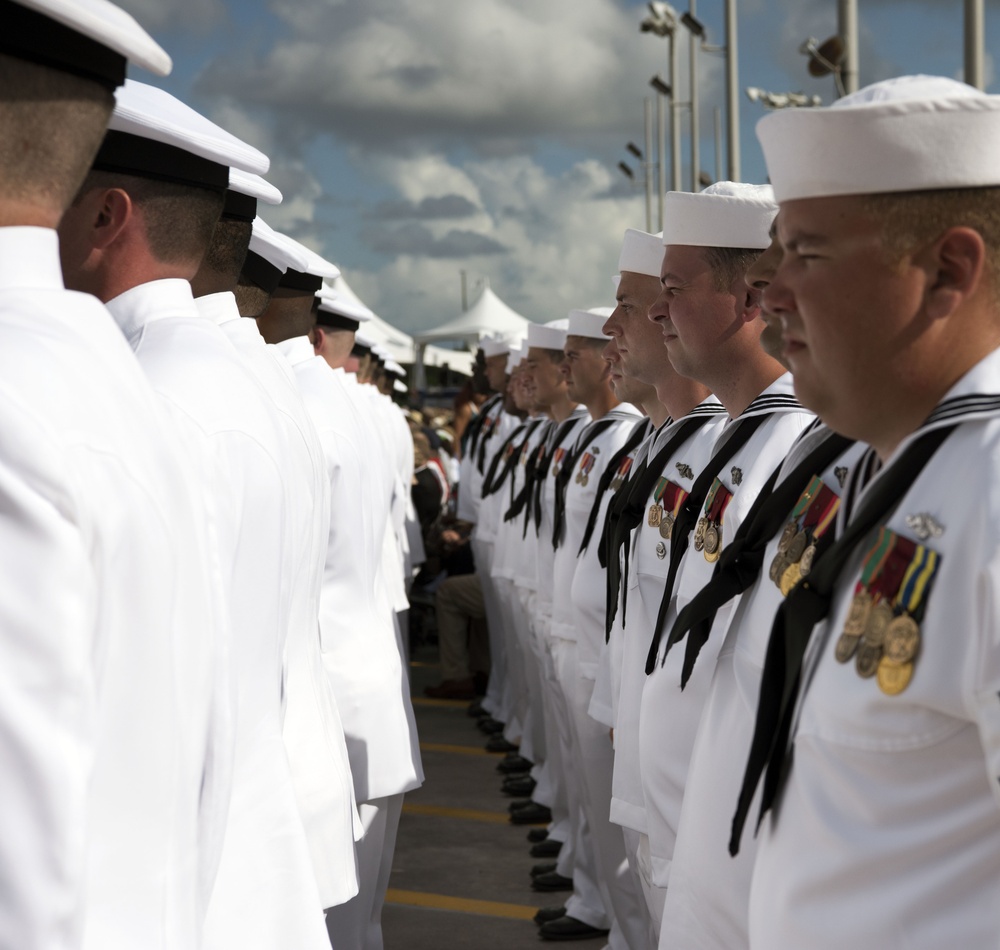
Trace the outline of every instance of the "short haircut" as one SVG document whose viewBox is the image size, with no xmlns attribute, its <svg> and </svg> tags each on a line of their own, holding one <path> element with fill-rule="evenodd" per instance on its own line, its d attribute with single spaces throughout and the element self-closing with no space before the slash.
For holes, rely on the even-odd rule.
<svg viewBox="0 0 1000 950">
<path fill-rule="evenodd" d="M 224 193 L 198 187 L 120 173 L 92 170 L 86 178 L 81 194 L 96 188 L 120 188 L 126 191 L 133 202 L 142 212 L 150 251 L 158 261 L 168 264 L 185 264 L 193 261 L 200 264 L 211 242 L 213 233 L 224 206 Z"/>
<path fill-rule="evenodd" d="M 202 263 L 202 268 L 224 276 L 236 282 L 242 270 L 252 233 L 252 222 L 224 217 L 219 220 L 214 229 L 210 243 Z"/>
<path fill-rule="evenodd" d="M 100 145 L 114 105 L 113 93 L 98 83 L 55 69 L 0 53 L 0 199 L 31 203 L 64 211 L 71 203 Z"/>
<path fill-rule="evenodd" d="M 567 340 L 571 339 L 575 341 L 574 345 L 594 349 L 602 350 L 605 346 L 610 338 L 598 338 L 574 334 L 569 334 Z"/>
<path fill-rule="evenodd" d="M 893 264 L 898 264 L 908 254 L 923 245 L 931 243 L 951 227 L 968 227 L 978 232 L 984 240 L 987 253 L 987 275 L 994 297 L 1000 296 L 1000 187 L 932 190 L 860 196 L 863 211 L 881 224 L 883 244 Z"/>
<path fill-rule="evenodd" d="M 716 290 L 721 291 L 729 290 L 737 278 L 743 278 L 749 269 L 763 252 L 763 249 L 710 247 L 705 249 L 705 258 L 713 277 L 713 283 Z"/>
<path fill-rule="evenodd" d="M 241 273 L 234 290 L 239 311 L 242 317 L 257 317 L 265 311 L 271 298 L 270 292 L 263 289 Z"/>
<path fill-rule="evenodd" d="M 552 363 L 561 363 L 565 358 L 565 353 L 561 350 L 556 349 L 540 348 L 548 357 Z"/>
</svg>

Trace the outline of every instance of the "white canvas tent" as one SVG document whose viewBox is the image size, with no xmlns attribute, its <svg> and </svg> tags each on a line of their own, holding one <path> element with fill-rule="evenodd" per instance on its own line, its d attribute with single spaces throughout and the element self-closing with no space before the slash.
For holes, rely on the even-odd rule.
<svg viewBox="0 0 1000 950">
<path fill-rule="evenodd" d="M 464 343 L 473 350 L 483 338 L 489 336 L 502 336 L 512 340 L 525 337 L 530 321 L 513 310 L 496 295 L 487 285 L 480 296 L 469 309 L 455 318 L 435 328 L 415 334 L 417 344 L 427 344 L 446 340 Z"/>
</svg>

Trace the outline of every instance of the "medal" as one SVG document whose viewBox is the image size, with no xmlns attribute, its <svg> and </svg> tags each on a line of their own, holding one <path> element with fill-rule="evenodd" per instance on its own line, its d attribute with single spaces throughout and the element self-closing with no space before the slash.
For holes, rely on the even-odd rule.
<svg viewBox="0 0 1000 950">
<path fill-rule="evenodd" d="M 708 522 L 704 516 L 698 519 L 694 533 L 694 546 L 695 550 L 701 552 L 704 548 L 706 530 L 707 532 Z"/>
<path fill-rule="evenodd" d="M 585 474 L 579 476 L 579 481 L 582 486 L 586 487 L 589 481 L 589 475 Z"/>
<path fill-rule="evenodd" d="M 779 554 L 783 555 L 787 551 L 791 541 L 797 533 L 797 524 L 792 520 L 785 525 L 778 547 Z"/>
<path fill-rule="evenodd" d="M 671 512 L 666 512 L 663 517 L 659 526 L 659 530 L 661 537 L 668 540 L 671 538 L 673 526 L 675 522 L 675 515 Z"/>
<path fill-rule="evenodd" d="M 911 662 L 916 656 L 919 651 L 921 638 L 919 625 L 909 614 L 905 613 L 893 618 L 886 628 L 883 646 L 884 657 L 889 663 L 900 665 Z"/>
<path fill-rule="evenodd" d="M 834 521 L 841 500 L 818 476 L 814 476 L 792 510 L 792 518 L 784 527 L 778 546 L 778 554 L 772 563 L 769 575 L 785 597 L 799 581 L 810 573 L 817 553 L 819 541 Z"/>
<path fill-rule="evenodd" d="M 881 647 L 876 647 L 866 643 L 863 638 L 858 647 L 855 657 L 855 663 L 858 674 L 863 678 L 871 678 L 876 674 L 881 658 Z"/>
<path fill-rule="evenodd" d="M 861 638 L 858 636 L 853 636 L 843 632 L 838 639 L 835 650 L 835 657 L 839 663 L 846 663 L 853 657 Z"/>
<path fill-rule="evenodd" d="M 877 681 L 880 688 L 885 694 L 892 696 L 897 695 L 904 691 L 912 678 L 913 670 L 913 662 L 898 664 L 888 662 L 884 656 L 877 667 Z"/>
<path fill-rule="evenodd" d="M 647 518 L 647 525 L 652 528 L 659 527 L 664 509 L 657 503 L 650 506 Z"/>
<path fill-rule="evenodd" d="M 799 562 L 800 576 L 805 577 L 810 573 L 816 553 L 816 543 L 812 542 L 805 550 Z"/>
<path fill-rule="evenodd" d="M 666 555 L 666 548 L 665 544 L 661 541 L 656 544 L 655 552 L 658 559 L 664 559 Z"/>
<path fill-rule="evenodd" d="M 798 562 L 802 556 L 807 546 L 807 538 L 804 530 L 797 532 L 789 543 L 784 555 L 792 562 Z"/>
<path fill-rule="evenodd" d="M 863 636 L 865 641 L 872 646 L 881 649 L 884 642 L 886 630 L 893 617 L 892 609 L 886 600 L 879 600 L 872 608 L 868 615 Z"/>
<path fill-rule="evenodd" d="M 772 560 L 769 570 L 769 578 L 776 585 L 780 587 L 780 581 L 784 571 L 788 568 L 788 563 L 783 554 L 779 552 Z"/>
<path fill-rule="evenodd" d="M 706 529 L 704 539 L 704 552 L 706 559 L 713 556 L 717 559 L 720 546 L 720 533 L 719 529 L 714 523 L 710 523 Z"/>
<path fill-rule="evenodd" d="M 722 529 L 725 512 L 733 496 L 721 481 L 716 477 L 706 498 L 703 520 L 705 525 L 701 540 L 703 545 L 699 548 L 696 537 L 695 549 L 703 551 L 706 561 L 713 564 L 720 557 L 722 548 Z"/>
<path fill-rule="evenodd" d="M 789 593 L 799 581 L 801 578 L 800 566 L 798 561 L 793 561 L 786 569 L 781 576 L 780 581 L 780 589 L 783 595 L 787 597 Z"/>
<path fill-rule="evenodd" d="M 617 492 L 623 484 L 623 479 L 619 476 L 615 476 L 610 483 L 610 487 L 613 492 Z"/>
<path fill-rule="evenodd" d="M 863 589 L 856 593 L 852 601 L 847 619 L 843 631 L 845 635 L 859 638 L 864 632 L 868 614 L 871 609 L 873 601 L 871 595 Z"/>
</svg>

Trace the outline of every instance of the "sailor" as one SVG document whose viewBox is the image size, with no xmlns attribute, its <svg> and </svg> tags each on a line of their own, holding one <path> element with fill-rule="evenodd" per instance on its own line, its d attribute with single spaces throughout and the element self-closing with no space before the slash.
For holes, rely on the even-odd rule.
<svg viewBox="0 0 1000 950">
<path fill-rule="evenodd" d="M 657 945 L 664 894 L 653 882 L 649 856 L 648 831 L 638 760 L 638 715 L 650 634 L 667 571 L 670 539 L 660 530 L 664 512 L 663 499 L 670 482 L 670 493 L 679 495 L 700 470 L 722 424 L 725 410 L 704 385 L 675 372 L 667 357 L 658 325 L 649 320 L 649 310 L 659 294 L 663 247 L 662 236 L 631 229 L 625 233 L 619 262 L 620 274 L 616 308 L 605 325 L 618 350 L 623 374 L 654 387 L 662 410 L 650 418 L 660 424 L 639 451 L 606 524 L 607 606 L 608 641 L 600 675 L 607 683 L 603 705 L 610 710 L 615 752 L 610 819 L 621 826 L 629 865 L 645 899 L 649 946 Z"/>
<path fill-rule="evenodd" d="M 282 273 L 290 267 L 304 268 L 307 261 L 255 216 L 259 200 L 277 204 L 282 195 L 262 178 L 230 168 L 226 202 L 205 257 L 192 283 L 199 312 L 218 325 L 261 385 L 273 417 L 285 432 L 287 451 L 282 460 L 290 504 L 285 533 L 291 593 L 285 660 L 283 733 L 293 780 L 324 908 L 342 903 L 357 893 L 355 829 L 359 828 L 345 739 L 333 689 L 323 671 L 318 628 L 319 601 L 326 550 L 326 531 L 320 528 L 329 518 L 329 483 L 320 441 L 293 379 L 291 368 L 274 346 L 266 345 L 253 319 L 243 319 L 233 292 L 252 241 L 260 256 L 258 267 L 270 266 Z"/>
<path fill-rule="evenodd" d="M 314 350 L 315 298 L 325 277 L 332 277 L 338 268 L 289 238 L 284 239 L 307 259 L 306 267 L 287 270 L 257 323 L 265 340 L 277 345 L 292 365 L 308 411 L 319 434 L 327 464 L 331 500 L 326 559 L 320 606 L 320 626 L 324 667 L 334 687 L 344 727 L 364 837 L 357 843 L 359 892 L 353 899 L 327 910 L 328 937 L 336 946 L 358 950 L 382 950 L 381 916 L 404 793 L 420 785 L 423 778 L 415 737 L 415 726 L 391 608 L 378 579 L 388 527 L 393 473 L 369 462 L 367 450 L 373 417 L 362 418 L 340 367 L 335 370 Z"/>
<path fill-rule="evenodd" d="M 231 650 L 235 720 L 231 792 L 225 825 L 206 829 L 207 846 L 222 849 L 206 920 L 204 946 L 264 946 L 288 940 L 302 946 L 319 947 L 325 938 L 321 903 L 281 737 L 282 662 L 288 626 L 285 532 L 289 502 L 282 476 L 286 433 L 273 421 L 263 391 L 221 329 L 196 310 L 189 281 L 199 268 L 223 205 L 231 166 L 257 174 L 267 171 L 268 159 L 160 89 L 129 81 L 119 92 L 108 131 L 85 182 L 59 227 L 66 283 L 91 292 L 106 303 L 158 394 L 198 441 L 206 488 L 221 511 L 216 530 L 222 567 L 230 579 L 229 602 L 234 638 Z M 208 799 L 224 810 L 227 789 L 208 786 Z"/>
<path fill-rule="evenodd" d="M 4 1 L 0 80 L 5 93 L 0 108 L 0 247 L 0 498 L 4 592 L 0 610 L 4 679 L 0 709 L 0 744 L 5 806 L 0 817 L 0 889 L 4 895 L 3 942 L 21 948 L 132 948 L 168 938 L 178 945 L 198 947 L 204 906 L 201 791 L 212 753 L 215 651 L 226 640 L 227 618 L 216 560 L 205 527 L 212 516 L 186 457 L 188 446 L 152 391 L 109 313 L 92 297 L 64 290 L 55 228 L 85 175 L 103 135 L 129 61 L 161 75 L 170 71 L 170 58 L 128 14 L 110 3 L 55 0 L 21 3 Z"/>
<path fill-rule="evenodd" d="M 837 538 L 786 597 L 777 613 L 763 670 L 756 728 L 730 844 L 735 848 L 763 817 L 750 894 L 750 946 L 771 948 L 808 947 L 993 947 L 998 933 L 997 881 L 1000 876 L 1000 684 L 995 587 L 1000 366 L 997 351 L 998 148 L 1000 100 L 949 79 L 921 76 L 882 81 L 802 121 L 770 116 L 758 130 L 780 208 L 777 232 L 784 256 L 765 292 L 767 309 L 779 319 L 797 393 L 831 428 L 870 446 L 843 491 Z M 749 807 L 762 774 L 760 811 Z"/>
<path fill-rule="evenodd" d="M 790 374 L 758 344 L 762 329 L 758 292 L 746 283 L 747 262 L 756 259 L 769 242 L 769 227 L 776 211 L 770 187 L 723 182 L 696 194 L 670 193 L 660 294 L 650 311 L 650 318 L 660 324 L 673 368 L 704 383 L 726 408 L 728 419 L 706 463 L 679 506 L 677 520 L 671 525 L 671 547 L 667 578 L 654 617 L 640 711 L 639 752 L 654 885 L 666 888 L 691 748 L 721 642 L 707 642 L 692 673 L 682 650 L 666 651 L 673 618 L 709 580 L 722 550 L 730 543 L 755 498 L 798 436 L 814 419 L 794 398 Z M 732 611 L 731 603 L 719 609 L 720 619 Z"/>
<path fill-rule="evenodd" d="M 581 825 L 587 829 L 577 850 L 573 872 L 574 892 L 579 895 L 588 885 L 597 887 L 610 924 L 609 946 L 627 948 L 631 942 L 622 929 L 634 926 L 638 897 L 629 878 L 619 876 L 625 858 L 621 832 L 608 821 L 612 752 L 607 731 L 587 715 L 591 686 L 581 678 L 577 645 L 581 625 L 588 619 L 575 608 L 572 597 L 575 576 L 581 567 L 580 549 L 587 521 L 608 463 L 627 442 L 640 413 L 629 404 L 621 404 L 610 386 L 610 366 L 602 355 L 607 339 L 601 329 L 612 311 L 607 307 L 570 312 L 561 370 L 566 379 L 568 396 L 586 407 L 590 419 L 573 441 L 556 484 L 551 544 L 555 547 L 552 619 L 550 645 L 556 679 L 567 714 L 570 770 L 565 779 L 580 812 Z M 603 929 L 568 915 L 542 924 L 539 932 L 544 939 L 591 936 Z M 595 552 L 593 559 L 597 570 L 590 575 L 600 589 L 601 571 Z M 596 613 L 596 626 L 603 633 L 604 607 Z M 608 778 L 605 798 L 603 776 Z"/>
</svg>

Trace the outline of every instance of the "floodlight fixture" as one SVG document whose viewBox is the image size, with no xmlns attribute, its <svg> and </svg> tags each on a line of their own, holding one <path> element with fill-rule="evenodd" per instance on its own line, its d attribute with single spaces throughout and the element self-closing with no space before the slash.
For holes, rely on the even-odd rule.
<svg viewBox="0 0 1000 950">
<path fill-rule="evenodd" d="M 658 73 L 649 80 L 649 85 L 659 93 L 664 96 L 668 97 L 672 97 L 672 88 L 670 84 L 665 81 L 659 73 Z"/>
<path fill-rule="evenodd" d="M 702 40 L 706 39 L 706 30 L 704 25 L 689 11 L 681 15 L 681 21 L 686 28 L 695 36 Z"/>
<path fill-rule="evenodd" d="M 626 146 L 627 151 L 641 161 L 644 157 L 643 151 L 634 143 L 630 141 Z"/>
<path fill-rule="evenodd" d="M 846 60 L 847 48 L 845 40 L 838 35 L 834 35 L 820 44 L 815 37 L 808 37 L 799 47 L 800 54 L 807 56 L 809 60 L 807 68 L 810 75 L 817 79 L 829 75 L 833 75 L 838 92 L 841 97 L 845 94 L 842 75 L 843 66 Z"/>
<path fill-rule="evenodd" d="M 622 173 L 624 175 L 630 180 L 634 180 L 635 176 L 634 172 L 628 164 L 623 161 L 620 161 L 617 166 Z"/>
<path fill-rule="evenodd" d="M 661 0 L 652 0 L 647 4 L 651 14 L 640 23 L 640 32 L 649 32 L 662 37 L 669 37 L 676 31 L 678 23 L 678 15 L 671 5 Z"/>
</svg>

